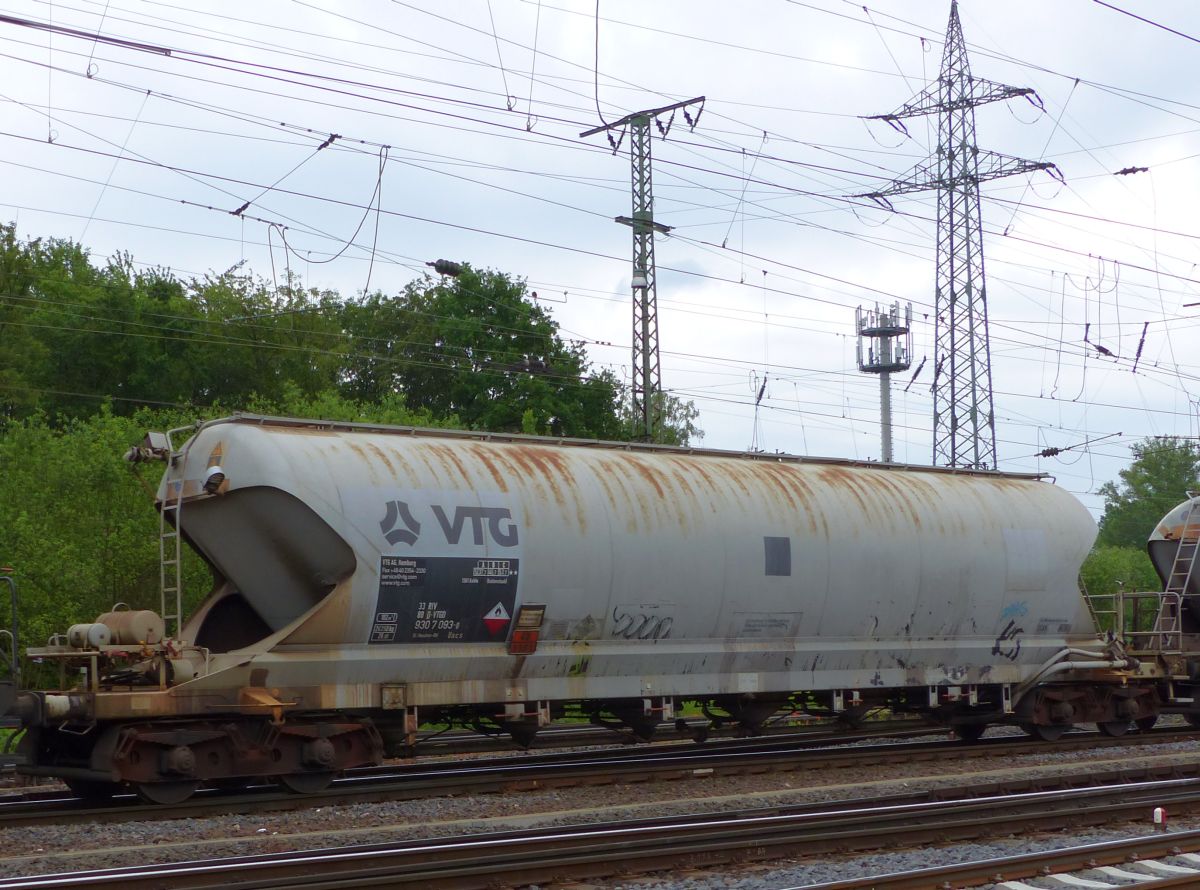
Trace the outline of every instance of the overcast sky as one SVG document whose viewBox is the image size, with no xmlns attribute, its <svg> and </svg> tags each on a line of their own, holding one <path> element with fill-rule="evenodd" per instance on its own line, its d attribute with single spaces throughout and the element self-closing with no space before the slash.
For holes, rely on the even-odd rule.
<svg viewBox="0 0 1200 890">
<path fill-rule="evenodd" d="M 593 364 L 627 378 L 630 362 L 630 230 L 612 219 L 630 212 L 628 137 L 615 156 L 603 137 L 578 133 L 634 111 L 705 95 L 695 129 L 679 114 L 654 146 L 655 220 L 675 228 L 656 242 L 663 384 L 699 407 L 705 446 L 874 459 L 880 457 L 878 379 L 857 372 L 854 309 L 899 301 L 914 306 L 913 364 L 930 359 L 914 383 L 901 374 L 894 385 L 895 458 L 917 464 L 931 461 L 935 193 L 896 197 L 893 213 L 851 196 L 885 187 L 936 149 L 936 119 L 908 121 L 908 135 L 865 117 L 895 111 L 937 76 L 950 2 L 811 0 L 600 0 L 545 0 L 269 0 L 191 4 L 145 0 L 7 0 L 4 15 L 106 37 L 104 42 L 0 22 L 2 208 L 22 236 L 76 238 L 99 260 L 119 250 L 187 277 L 239 268 L 273 282 L 290 268 L 308 287 L 395 292 L 439 257 L 522 276 L 551 309 L 565 337 L 585 342 Z M 1058 165 L 1063 183 L 1041 172 L 984 184 L 984 232 L 1000 469 L 1048 472 L 1099 515 L 1098 487 L 1128 463 L 1128 444 L 1148 436 L 1198 434 L 1197 322 L 1200 299 L 1196 216 L 1200 146 L 1200 7 L 1184 0 L 963 1 L 960 12 L 975 76 L 1036 90 L 1044 110 L 1022 98 L 977 109 L 979 147 Z M 1048 447 L 1071 449 L 1052 459 L 1035 456 Z M 1120 9 L 1183 33 L 1171 34 Z"/>
</svg>

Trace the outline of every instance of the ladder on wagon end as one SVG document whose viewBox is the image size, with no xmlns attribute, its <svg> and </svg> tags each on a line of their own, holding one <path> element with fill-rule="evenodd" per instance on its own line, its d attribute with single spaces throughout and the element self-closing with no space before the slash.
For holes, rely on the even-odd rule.
<svg viewBox="0 0 1200 890">
<path fill-rule="evenodd" d="M 184 432 L 195 432 L 196 424 L 171 430 L 166 433 L 166 473 L 170 474 L 178 462 L 178 475 L 175 481 L 167 480 L 163 487 L 163 497 L 160 507 L 159 547 L 160 563 L 160 614 L 163 619 L 167 637 L 180 641 L 183 624 L 183 553 L 181 528 L 187 448 L 177 452 L 171 436 Z"/>
<path fill-rule="evenodd" d="M 1199 492 L 1187 491 L 1189 502 L 1185 510 L 1179 536 L 1179 543 L 1170 573 L 1166 580 L 1161 606 L 1156 621 L 1155 632 L 1161 635 L 1165 647 L 1168 640 L 1179 640 L 1182 631 L 1181 622 L 1182 604 L 1194 573 L 1200 533 L 1200 510 L 1196 509 L 1200 501 Z"/>
<path fill-rule="evenodd" d="M 159 553 L 160 557 L 160 613 L 163 619 L 167 637 L 178 638 L 180 630 L 180 617 L 182 610 L 182 549 L 179 523 L 182 505 L 182 481 L 167 485 L 160 508 Z"/>
</svg>

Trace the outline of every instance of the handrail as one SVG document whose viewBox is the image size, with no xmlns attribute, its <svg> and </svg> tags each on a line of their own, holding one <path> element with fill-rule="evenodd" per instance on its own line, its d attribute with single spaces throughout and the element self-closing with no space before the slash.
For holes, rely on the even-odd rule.
<svg viewBox="0 0 1200 890">
<path fill-rule="evenodd" d="M 1166 591 L 1130 591 L 1120 590 L 1112 593 L 1087 595 L 1088 605 L 1096 619 L 1111 618 L 1111 628 L 1106 628 L 1098 623 L 1100 629 L 1111 634 L 1111 638 L 1125 643 L 1131 652 L 1177 653 L 1182 649 L 1182 630 L 1178 623 L 1182 608 L 1182 597 L 1177 593 Z M 1155 605 L 1149 616 L 1143 616 L 1137 604 L 1148 600 Z M 1111 608 L 1100 608 L 1099 600 L 1111 599 Z M 1131 622 L 1126 608 L 1131 603 L 1135 606 Z M 1147 624 L 1138 621 L 1139 617 L 1149 617 L 1153 620 Z M 1164 622 L 1164 615 L 1172 617 L 1174 622 Z"/>
<path fill-rule="evenodd" d="M 9 588 L 11 605 L 11 626 L 6 634 L 11 638 L 12 648 L 9 665 L 10 674 L 14 683 L 19 685 L 20 673 L 19 642 L 19 623 L 17 589 L 15 581 L 7 570 L 0 571 L 0 580 L 6 582 Z"/>
</svg>

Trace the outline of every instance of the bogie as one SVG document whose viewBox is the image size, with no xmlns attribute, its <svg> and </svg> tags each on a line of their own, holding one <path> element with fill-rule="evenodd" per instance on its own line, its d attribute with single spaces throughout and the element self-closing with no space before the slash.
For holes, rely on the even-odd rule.
<svg viewBox="0 0 1200 890">
<path fill-rule="evenodd" d="M 326 787 L 338 771 L 382 762 L 382 740 L 368 721 L 336 723 L 317 719 L 273 724 L 264 720 L 249 718 L 224 722 L 176 721 L 165 726 L 149 723 L 114 725 L 89 734 L 94 746 L 86 750 L 75 734 L 46 730 L 41 733 L 37 752 L 43 759 L 69 765 L 77 774 L 83 767 L 99 775 L 113 775 L 113 782 L 74 777 L 67 783 L 79 796 L 93 799 L 111 796 L 126 784 L 147 802 L 173 804 L 187 799 L 202 784 L 217 788 L 242 788 L 249 784 L 276 779 L 290 789 L 308 793 Z"/>
<path fill-rule="evenodd" d="M 289 792 L 297 794 L 313 794 L 325 790 L 333 781 L 336 773 L 325 771 L 327 772 L 309 772 L 282 774 L 276 777 L 276 781 Z"/>
<path fill-rule="evenodd" d="M 110 799 L 122 789 L 119 783 L 68 778 L 63 780 L 71 792 L 80 798 L 89 801 L 102 801 Z"/>
<path fill-rule="evenodd" d="M 134 788 L 140 798 L 147 803 L 169 806 L 182 803 L 191 797 L 200 785 L 199 780 L 180 780 L 178 781 L 150 782 L 135 783 Z"/>
<path fill-rule="evenodd" d="M 1097 727 L 1101 734 L 1112 737 L 1119 737 L 1124 735 L 1131 729 L 1133 724 L 1128 720 L 1115 720 L 1113 721 L 1104 721 L 1097 723 Z"/>
<path fill-rule="evenodd" d="M 980 740 L 987 728 L 987 724 L 983 723 L 977 723 L 975 724 L 962 724 L 953 726 L 952 729 L 953 734 L 966 743 L 973 743 Z"/>
<path fill-rule="evenodd" d="M 1042 741 L 1051 742 L 1059 740 L 1072 726 L 1068 724 L 1022 724 L 1022 729 L 1033 738 L 1038 739 Z"/>
</svg>

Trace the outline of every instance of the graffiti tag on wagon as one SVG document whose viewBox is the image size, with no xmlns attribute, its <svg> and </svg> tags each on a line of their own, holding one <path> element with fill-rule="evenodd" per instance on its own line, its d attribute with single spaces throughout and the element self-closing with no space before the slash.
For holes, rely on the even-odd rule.
<svg viewBox="0 0 1200 890">
<path fill-rule="evenodd" d="M 518 530 L 510 509 L 499 507 L 483 507 L 459 505 L 449 509 L 437 504 L 429 506 L 430 511 L 446 542 L 451 545 L 458 545 L 469 526 L 471 541 L 478 547 L 488 539 L 500 547 L 509 548 L 518 546 Z M 384 503 L 384 515 L 379 524 L 381 532 L 389 545 L 405 544 L 412 547 L 419 541 L 423 525 L 406 501 L 391 500 Z"/>
<path fill-rule="evenodd" d="M 610 637 L 618 637 L 629 640 L 656 640 L 669 638 L 673 625 L 673 616 L 660 614 L 650 611 L 628 610 L 627 606 L 615 606 L 612 613 L 614 623 L 610 632 Z"/>
<path fill-rule="evenodd" d="M 992 654 L 1013 661 L 1019 656 L 1021 648 L 1021 636 L 1024 632 L 1023 628 L 1016 625 L 1015 620 L 1010 620 L 996 639 L 992 648 Z"/>
</svg>

